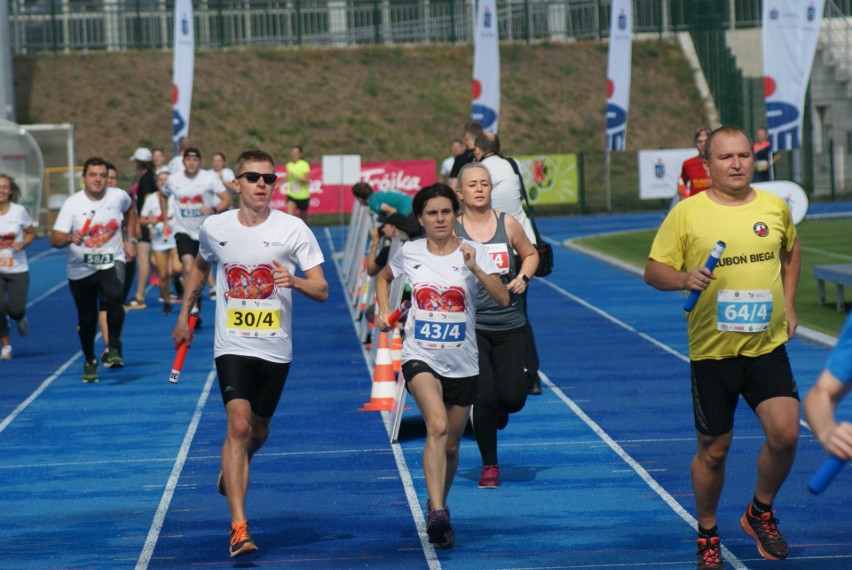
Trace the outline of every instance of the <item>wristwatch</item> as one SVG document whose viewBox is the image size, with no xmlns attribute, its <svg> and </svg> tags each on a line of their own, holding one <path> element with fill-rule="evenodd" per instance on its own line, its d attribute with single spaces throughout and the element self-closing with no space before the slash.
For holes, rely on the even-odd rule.
<svg viewBox="0 0 852 570">
<path fill-rule="evenodd" d="M 137 244 L 139 240 L 135 237 L 131 237 L 127 239 L 130 243 Z"/>
<path fill-rule="evenodd" d="M 527 283 L 529 283 L 530 279 L 527 275 L 523 274 L 520 274 L 520 277 Z"/>
</svg>

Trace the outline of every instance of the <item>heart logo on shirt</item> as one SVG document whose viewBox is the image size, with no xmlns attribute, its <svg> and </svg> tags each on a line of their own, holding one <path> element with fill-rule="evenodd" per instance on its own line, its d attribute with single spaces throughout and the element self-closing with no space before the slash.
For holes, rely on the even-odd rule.
<svg viewBox="0 0 852 570">
<path fill-rule="evenodd" d="M 118 221 L 113 219 L 103 223 L 99 223 L 91 225 L 85 238 L 84 242 L 86 247 L 91 248 L 97 248 L 111 240 L 118 230 L 119 226 Z"/>
<path fill-rule="evenodd" d="M 226 298 L 264 299 L 270 297 L 275 289 L 274 280 L 272 274 L 272 267 L 268 265 L 262 265 L 252 268 L 241 265 L 226 265 L 227 287 Z"/>
<path fill-rule="evenodd" d="M 415 287 L 414 298 L 418 309 L 430 311 L 449 312 L 465 312 L 465 303 L 464 290 L 457 286 L 454 286 L 444 290 L 439 290 L 436 286 L 428 285 Z"/>
</svg>

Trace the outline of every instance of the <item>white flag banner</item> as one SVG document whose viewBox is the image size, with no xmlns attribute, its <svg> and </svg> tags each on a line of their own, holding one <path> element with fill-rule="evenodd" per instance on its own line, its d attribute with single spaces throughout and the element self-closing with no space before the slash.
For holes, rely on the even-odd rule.
<svg viewBox="0 0 852 570">
<path fill-rule="evenodd" d="M 818 38 L 825 0 L 763 0 L 762 37 L 767 128 L 771 146 L 774 151 L 800 148 L 804 103 Z"/>
<path fill-rule="evenodd" d="M 632 47 L 632 0 L 613 0 L 611 7 L 612 12 L 609 45 L 607 78 L 606 135 L 606 149 L 612 151 L 625 151 L 625 145 L 630 88 Z"/>
<path fill-rule="evenodd" d="M 678 181 L 684 161 L 695 156 L 697 152 L 694 148 L 643 150 L 638 152 L 639 182 L 639 199 L 671 199 L 678 191 Z"/>
<path fill-rule="evenodd" d="M 193 10 L 191 0 L 177 0 L 175 5 L 174 24 L 173 83 L 172 91 L 173 107 L 173 134 L 174 152 L 178 153 L 178 143 L 181 138 L 188 135 L 192 94 L 194 69 L 194 31 Z"/>
<path fill-rule="evenodd" d="M 472 119 L 483 125 L 485 131 L 496 133 L 498 125 L 500 102 L 500 80 L 499 37 L 496 4 L 495 0 L 480 0 L 478 9 L 474 51 Z"/>
</svg>

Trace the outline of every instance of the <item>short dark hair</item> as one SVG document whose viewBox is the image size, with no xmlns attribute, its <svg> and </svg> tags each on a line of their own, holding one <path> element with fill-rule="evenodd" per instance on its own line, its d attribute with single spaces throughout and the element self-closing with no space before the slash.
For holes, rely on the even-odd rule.
<svg viewBox="0 0 852 570">
<path fill-rule="evenodd" d="M 268 153 L 262 150 L 253 149 L 253 150 L 244 151 L 238 158 L 236 164 L 236 171 L 238 175 L 241 174 L 241 171 L 244 164 L 248 162 L 269 162 L 274 168 L 275 162 L 272 156 Z"/>
<path fill-rule="evenodd" d="M 199 149 L 195 147 L 189 147 L 184 150 L 182 155 L 184 158 L 188 156 L 187 155 L 191 154 L 195 154 L 200 160 L 202 156 Z"/>
<path fill-rule="evenodd" d="M 709 137 L 713 130 L 707 127 L 699 127 L 695 132 L 693 138 L 693 142 L 696 143 L 699 137 L 702 133 L 706 133 Z"/>
<path fill-rule="evenodd" d="M 706 160 L 709 162 L 711 156 L 710 152 L 713 139 L 719 134 L 733 135 L 738 134 L 742 134 L 748 142 L 748 148 L 753 154 L 753 142 L 750 136 L 740 127 L 732 125 L 724 125 L 711 132 L 705 143 L 705 150 L 704 155 Z"/>
<path fill-rule="evenodd" d="M 466 133 L 471 135 L 475 137 L 482 133 L 484 129 L 483 125 L 481 123 L 474 121 L 469 121 L 465 123 L 463 130 Z"/>
<path fill-rule="evenodd" d="M 83 175 L 85 176 L 88 170 L 92 166 L 103 166 L 109 169 L 111 165 L 104 159 L 100 157 L 90 157 L 84 162 L 83 169 Z"/>
<path fill-rule="evenodd" d="M 474 146 L 478 148 L 485 154 L 492 154 L 499 155 L 501 147 L 499 138 L 497 134 L 483 131 L 483 132 L 476 136 Z"/>
<path fill-rule="evenodd" d="M 373 192 L 372 186 L 368 183 L 364 182 L 359 182 L 352 186 L 351 190 L 354 196 L 358 199 L 362 201 L 368 201 Z"/>
<path fill-rule="evenodd" d="M 431 198 L 442 197 L 448 198 L 451 202 L 454 213 L 457 215 L 461 212 L 461 206 L 455 191 L 448 185 L 441 183 L 437 183 L 422 188 L 414 197 L 412 203 L 412 208 L 414 213 L 418 217 L 422 215 L 426 204 Z"/>
</svg>

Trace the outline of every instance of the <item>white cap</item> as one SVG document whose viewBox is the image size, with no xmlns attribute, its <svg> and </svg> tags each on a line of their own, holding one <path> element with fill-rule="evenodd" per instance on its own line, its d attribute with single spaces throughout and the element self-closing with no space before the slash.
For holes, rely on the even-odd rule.
<svg viewBox="0 0 852 570">
<path fill-rule="evenodd" d="M 135 150 L 133 154 L 129 160 L 136 160 L 144 162 L 150 162 L 154 159 L 152 153 L 148 148 L 140 147 Z"/>
</svg>

